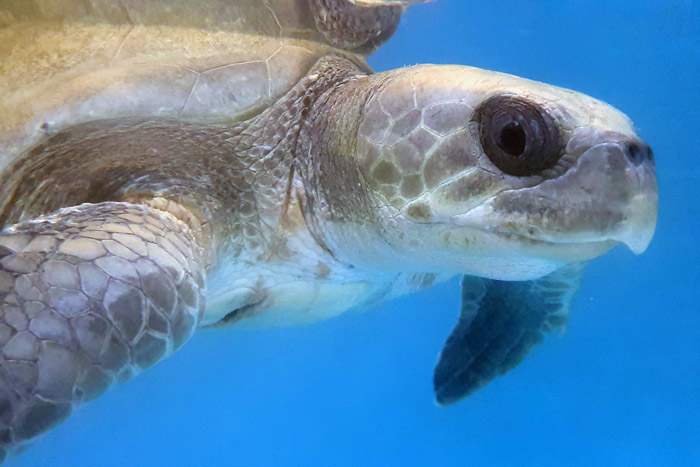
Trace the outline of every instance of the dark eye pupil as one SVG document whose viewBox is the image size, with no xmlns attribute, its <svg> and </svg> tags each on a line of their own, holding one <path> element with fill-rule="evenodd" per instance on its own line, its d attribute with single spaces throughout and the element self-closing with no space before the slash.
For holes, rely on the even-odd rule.
<svg viewBox="0 0 700 467">
<path fill-rule="evenodd" d="M 518 122 L 511 122 L 504 126 L 501 132 L 497 145 L 505 152 L 515 157 L 522 155 L 525 150 L 526 144 L 526 136 L 525 132 Z"/>
</svg>

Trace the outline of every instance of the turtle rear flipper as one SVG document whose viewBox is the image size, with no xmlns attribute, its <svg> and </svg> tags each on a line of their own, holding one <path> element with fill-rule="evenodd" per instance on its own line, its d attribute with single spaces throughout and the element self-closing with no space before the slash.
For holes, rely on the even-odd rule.
<svg viewBox="0 0 700 467">
<path fill-rule="evenodd" d="M 458 323 L 448 338 L 434 372 L 434 386 L 437 402 L 441 405 L 451 404 L 473 393 L 495 378 L 515 368 L 544 337 L 545 333 L 557 330 L 564 331 L 572 297 L 578 287 L 583 264 L 577 263 L 562 268 L 549 275 L 537 280 L 527 281 L 501 281 L 469 276 L 465 276 L 462 281 L 462 307 Z"/>
<path fill-rule="evenodd" d="M 52 215 L 14 225 L 0 233 L 0 459 L 20 449 L 34 438 L 63 421 L 75 407 L 100 395 L 115 382 L 122 382 L 175 351 L 191 336 L 200 320 L 204 309 L 203 252 L 189 227 L 168 212 L 128 203 L 105 202 L 100 204 L 85 204 L 61 210 Z"/>
<path fill-rule="evenodd" d="M 371 54 L 389 39 L 394 33 L 398 27 L 401 15 L 410 4 L 427 1 L 425 0 L 311 0 L 311 5 L 317 29 L 332 46 L 366 55 Z"/>
</svg>

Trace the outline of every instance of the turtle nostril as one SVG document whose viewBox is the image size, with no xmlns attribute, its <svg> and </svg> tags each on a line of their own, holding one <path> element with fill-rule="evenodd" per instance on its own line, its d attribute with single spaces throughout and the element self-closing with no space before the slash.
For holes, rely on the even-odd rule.
<svg viewBox="0 0 700 467">
<path fill-rule="evenodd" d="M 646 145 L 647 151 L 647 159 L 652 162 L 654 161 L 654 158 L 653 151 L 650 146 Z"/>
<path fill-rule="evenodd" d="M 645 161 L 653 161 L 653 154 L 651 149 L 646 143 L 640 142 L 630 142 L 625 144 L 626 154 L 628 158 L 635 166 L 639 166 L 641 164 Z"/>
</svg>

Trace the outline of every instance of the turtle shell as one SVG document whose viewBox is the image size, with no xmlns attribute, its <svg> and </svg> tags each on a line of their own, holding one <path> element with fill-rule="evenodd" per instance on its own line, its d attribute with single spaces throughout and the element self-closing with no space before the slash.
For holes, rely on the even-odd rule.
<svg viewBox="0 0 700 467">
<path fill-rule="evenodd" d="M 385 0 L 28 0 L 21 2 L 2 2 L 0 10 L 0 171 L 40 140 L 74 125 L 96 120 L 126 117 L 163 117 L 187 120 L 235 121 L 251 117 L 267 108 L 302 78 L 319 58 L 331 54 L 342 54 L 368 70 L 364 57 L 384 42 L 395 30 L 406 1 Z"/>
</svg>

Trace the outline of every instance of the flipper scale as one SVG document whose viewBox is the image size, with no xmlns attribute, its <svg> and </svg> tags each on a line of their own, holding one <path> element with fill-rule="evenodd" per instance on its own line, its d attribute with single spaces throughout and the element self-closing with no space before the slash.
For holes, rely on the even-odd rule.
<svg viewBox="0 0 700 467">
<path fill-rule="evenodd" d="M 168 213 L 140 205 L 107 202 L 98 204 L 86 204 L 62 210 L 53 215 L 23 222 L 0 232 L 0 462 L 6 455 L 18 452 L 35 438 L 66 419 L 77 406 L 100 395 L 115 383 L 124 381 L 178 349 L 194 332 L 204 310 L 202 250 L 186 225 Z M 163 241 L 168 238 L 176 239 L 177 247 Z M 184 248 L 186 255 L 176 253 L 177 248 Z"/>
</svg>

